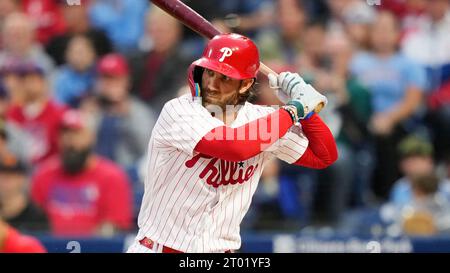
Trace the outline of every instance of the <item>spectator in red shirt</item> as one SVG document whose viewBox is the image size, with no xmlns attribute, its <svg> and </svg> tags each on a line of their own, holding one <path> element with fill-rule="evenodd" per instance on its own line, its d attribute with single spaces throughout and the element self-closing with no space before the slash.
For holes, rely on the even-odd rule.
<svg viewBox="0 0 450 273">
<path fill-rule="evenodd" d="M 34 238 L 30 236 L 23 235 L 13 228 L 8 225 L 0 218 L 0 253 L 46 253 L 46 250 L 39 241 Z"/>
<path fill-rule="evenodd" d="M 24 11 L 27 15 L 33 22 L 36 27 L 36 36 L 37 40 L 41 43 L 46 44 L 50 38 L 65 31 L 65 25 L 63 16 L 58 1 L 52 0 L 22 0 L 21 2 Z M 66 5 L 65 1 L 61 1 Z"/>
<path fill-rule="evenodd" d="M 43 68 L 34 63 L 23 63 L 15 67 L 13 72 L 19 75 L 23 93 L 21 97 L 23 101 L 19 102 L 10 106 L 7 113 L 7 121 L 14 123 L 24 130 L 30 137 L 30 141 L 23 146 L 29 153 L 29 160 L 34 163 L 39 163 L 58 152 L 58 132 L 62 116 L 66 108 L 54 102 L 50 97 L 48 85 Z"/>
<path fill-rule="evenodd" d="M 60 138 L 61 150 L 58 157 L 52 158 L 37 169 L 32 181 L 32 199 L 45 210 L 49 217 L 53 234 L 59 236 L 109 236 L 120 230 L 126 230 L 130 227 L 132 218 L 132 204 L 130 184 L 126 175 L 116 164 L 91 152 L 95 137 L 92 129 L 83 121 L 80 113 L 72 110 L 64 115 Z"/>
</svg>

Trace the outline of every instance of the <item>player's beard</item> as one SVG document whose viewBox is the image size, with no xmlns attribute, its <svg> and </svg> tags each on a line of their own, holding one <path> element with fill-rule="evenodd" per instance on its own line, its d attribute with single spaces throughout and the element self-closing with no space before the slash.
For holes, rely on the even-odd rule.
<svg viewBox="0 0 450 273">
<path fill-rule="evenodd" d="M 210 105 L 212 105 L 219 106 L 225 113 L 226 109 L 226 105 L 236 106 L 239 102 L 239 94 L 238 90 L 229 94 L 222 94 L 218 91 L 212 91 L 206 88 L 202 89 L 204 95 L 202 97 L 202 101 L 204 106 L 206 107 Z"/>
</svg>

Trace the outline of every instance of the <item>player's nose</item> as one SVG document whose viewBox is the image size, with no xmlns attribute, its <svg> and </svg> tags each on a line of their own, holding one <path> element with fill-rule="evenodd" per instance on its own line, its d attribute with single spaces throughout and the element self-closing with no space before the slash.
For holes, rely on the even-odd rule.
<svg viewBox="0 0 450 273">
<path fill-rule="evenodd" d="M 220 78 L 219 77 L 220 75 L 216 72 L 215 72 L 210 75 L 208 81 L 208 86 L 209 90 L 216 91 L 220 90 L 219 89 L 219 82 Z"/>
</svg>

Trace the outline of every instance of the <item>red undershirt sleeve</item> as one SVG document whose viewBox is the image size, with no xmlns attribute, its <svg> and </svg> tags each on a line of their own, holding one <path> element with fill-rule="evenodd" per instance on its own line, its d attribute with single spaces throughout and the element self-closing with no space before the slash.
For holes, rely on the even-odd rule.
<svg viewBox="0 0 450 273">
<path fill-rule="evenodd" d="M 313 114 L 309 119 L 300 121 L 304 133 L 309 140 L 309 144 L 303 155 L 293 164 L 316 169 L 322 169 L 328 167 L 337 160 L 338 154 L 335 141 L 331 132 L 327 126 L 317 114 Z"/>
<path fill-rule="evenodd" d="M 250 122 L 237 128 L 233 128 L 226 126 L 221 126 L 212 130 L 203 137 L 197 144 L 194 150 L 200 153 L 217 158 L 230 161 L 243 161 L 255 156 L 263 151 L 262 147 L 267 147 L 272 144 L 287 133 L 293 122 L 288 112 L 282 108 L 266 116 Z M 250 130 L 254 130 L 257 129 L 257 134 L 250 134 Z M 250 135 L 255 136 L 250 139 Z"/>
</svg>

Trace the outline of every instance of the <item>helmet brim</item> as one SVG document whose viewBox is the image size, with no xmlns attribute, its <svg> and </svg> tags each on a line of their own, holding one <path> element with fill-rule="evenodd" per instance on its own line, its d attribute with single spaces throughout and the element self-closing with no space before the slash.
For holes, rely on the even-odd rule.
<svg viewBox="0 0 450 273">
<path fill-rule="evenodd" d="M 253 74 L 249 73 L 244 73 L 239 71 L 233 67 L 225 63 L 203 57 L 193 63 L 193 65 L 198 66 L 212 70 L 227 76 L 231 78 L 240 80 L 254 78 Z"/>
</svg>

